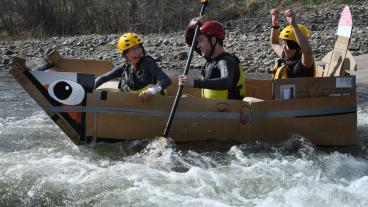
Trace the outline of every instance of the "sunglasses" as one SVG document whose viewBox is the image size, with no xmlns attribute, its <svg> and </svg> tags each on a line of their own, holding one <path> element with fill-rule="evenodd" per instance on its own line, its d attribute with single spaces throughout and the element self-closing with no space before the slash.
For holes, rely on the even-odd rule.
<svg viewBox="0 0 368 207">
<path fill-rule="evenodd" d="M 283 42 L 282 40 L 282 45 L 286 45 L 285 44 L 287 45 L 289 49 L 299 49 L 300 47 L 298 43 L 294 41 L 290 40 L 284 40 Z"/>
</svg>

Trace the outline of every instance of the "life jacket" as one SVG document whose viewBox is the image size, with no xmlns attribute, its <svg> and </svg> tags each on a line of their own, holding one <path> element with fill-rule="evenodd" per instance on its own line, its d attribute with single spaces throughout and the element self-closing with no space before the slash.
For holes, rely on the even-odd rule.
<svg viewBox="0 0 368 207">
<path fill-rule="evenodd" d="M 315 65 L 313 65 L 313 69 L 312 70 L 308 69 L 305 69 L 301 62 L 301 54 L 295 57 L 291 60 L 285 60 L 285 58 L 283 58 L 277 59 L 273 69 L 273 80 L 278 79 L 296 78 L 299 77 L 314 77 L 315 73 Z"/>
<path fill-rule="evenodd" d="M 218 61 L 223 60 L 224 60 L 226 56 L 229 57 L 234 58 L 237 62 L 238 66 L 236 67 L 235 68 L 234 76 L 234 80 L 237 83 L 233 83 L 231 88 L 226 90 L 215 90 L 202 88 L 202 98 L 219 99 L 225 100 L 230 98 L 235 99 L 240 99 L 244 98 L 245 94 L 244 78 L 244 74 L 242 69 L 243 67 L 242 63 L 240 61 L 235 55 L 227 53 L 223 53 L 218 59 L 217 57 L 215 64 L 213 64 L 209 70 L 206 71 L 211 72 L 210 76 L 212 76 L 213 70 L 217 67 Z M 207 70 L 206 69 L 207 64 L 203 67 L 202 74 L 202 79 L 204 79 L 204 70 Z M 232 97 L 229 97 L 229 93 L 232 93 Z"/>
<path fill-rule="evenodd" d="M 287 71 L 289 66 L 290 65 L 284 64 L 284 63 L 283 59 L 277 59 L 275 66 L 274 64 L 273 73 L 273 77 L 274 81 L 276 79 L 287 79 L 288 77 Z"/>
<path fill-rule="evenodd" d="M 157 79 L 156 75 L 152 74 L 151 75 L 152 78 L 148 84 L 138 80 L 141 78 L 143 78 L 144 74 L 142 73 L 146 72 L 143 67 L 142 69 L 140 63 L 138 66 L 138 72 L 135 71 L 126 67 L 123 71 L 122 77 L 124 77 L 120 82 L 119 84 L 119 88 L 123 91 L 136 93 L 140 93 L 155 85 L 159 82 Z M 162 90 L 161 92 L 156 94 L 166 95 L 165 94 L 166 90 Z M 142 59 L 142 62 L 144 58 L 149 58 L 153 59 L 152 57 L 148 56 L 144 56 Z M 143 74 L 138 74 L 141 73 Z"/>
</svg>

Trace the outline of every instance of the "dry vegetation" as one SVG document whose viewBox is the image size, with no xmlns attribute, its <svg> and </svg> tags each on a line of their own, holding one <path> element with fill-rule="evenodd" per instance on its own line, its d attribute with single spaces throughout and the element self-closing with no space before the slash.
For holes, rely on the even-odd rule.
<svg viewBox="0 0 368 207">
<path fill-rule="evenodd" d="M 198 15 L 200 7 L 198 0 L 0 0 L 0 37 L 4 38 L 39 37 L 72 35 L 96 33 L 101 34 L 122 33 L 120 32 L 132 31 L 140 33 L 157 33 L 182 30 L 189 19 Z M 221 20 L 233 19 L 251 12 L 260 11 L 264 12 L 270 8 L 276 6 L 294 5 L 300 7 L 304 7 L 307 5 L 324 4 L 334 2 L 344 3 L 348 1 L 331 0 L 327 1 L 315 0 L 232 0 L 210 0 L 210 7 L 207 11 L 207 15 L 211 18 Z"/>
</svg>

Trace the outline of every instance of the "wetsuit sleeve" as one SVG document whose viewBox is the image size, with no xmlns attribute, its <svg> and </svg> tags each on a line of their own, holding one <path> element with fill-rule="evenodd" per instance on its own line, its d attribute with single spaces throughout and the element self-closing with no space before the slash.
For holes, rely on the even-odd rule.
<svg viewBox="0 0 368 207">
<path fill-rule="evenodd" d="M 231 88 L 233 82 L 234 76 L 234 71 L 235 65 L 234 65 L 228 61 L 224 60 L 220 60 L 218 63 L 217 67 L 220 72 L 220 78 L 207 79 L 203 80 L 194 80 L 194 87 L 197 88 L 203 88 L 215 90 L 225 90 Z"/>
<path fill-rule="evenodd" d="M 150 58 L 145 58 L 145 59 L 142 63 L 142 67 L 149 71 L 150 74 L 154 77 L 156 77 L 159 82 L 157 85 L 162 87 L 160 88 L 164 89 L 166 88 L 171 84 L 171 80 L 170 79 L 165 72 L 163 72 L 161 68 L 159 68 L 155 60 L 154 60 Z"/>
<path fill-rule="evenodd" d="M 126 65 L 121 65 L 114 68 L 114 69 L 102 75 L 95 79 L 95 88 L 97 88 L 104 83 L 113 79 L 116 78 L 120 77 L 122 75 L 123 69 L 125 66 Z"/>
<path fill-rule="evenodd" d="M 164 89 L 168 87 L 171 84 L 171 80 L 170 79 L 165 72 L 164 72 L 159 68 L 158 67 L 157 74 L 157 78 L 160 82 L 157 84 L 163 88 L 161 89 Z"/>
</svg>

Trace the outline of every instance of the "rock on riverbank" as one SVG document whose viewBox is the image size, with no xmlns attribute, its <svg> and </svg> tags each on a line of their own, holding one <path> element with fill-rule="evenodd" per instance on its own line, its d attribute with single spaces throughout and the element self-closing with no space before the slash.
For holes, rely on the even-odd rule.
<svg viewBox="0 0 368 207">
<path fill-rule="evenodd" d="M 16 41 L 0 41 L 0 70 L 9 70 L 13 56 L 18 56 L 27 58 L 39 58 L 43 56 L 47 50 L 52 49 L 58 50 L 61 54 L 67 57 L 78 58 L 86 58 L 112 60 L 116 64 L 122 60 L 117 52 L 116 45 L 119 35 L 115 34 L 109 35 L 93 35 L 76 36 L 72 37 L 54 37 L 44 40 L 36 40 L 32 39 Z M 243 62 L 246 72 L 267 73 L 272 69 L 276 56 L 269 46 L 270 20 L 270 14 L 256 15 L 251 13 L 236 20 L 225 22 L 226 34 L 225 47 L 228 52 L 236 54 Z M 308 11 L 301 14 L 297 14 L 298 22 L 308 25 L 311 30 L 311 43 L 316 59 L 320 59 L 331 50 L 333 49 L 336 36 L 337 25 L 344 5 L 335 5 L 325 9 Z M 184 68 L 189 48 L 184 42 L 183 31 L 166 34 L 155 34 L 143 35 L 144 45 L 147 52 L 156 59 L 162 68 L 171 70 Z M 368 1 L 360 5 L 349 5 L 353 16 L 353 34 L 349 48 L 353 55 L 368 54 L 368 26 L 365 21 L 368 17 Z M 191 66 L 198 69 L 204 63 L 204 59 L 195 54 Z M 286 25 L 283 20 L 280 25 Z"/>
</svg>

